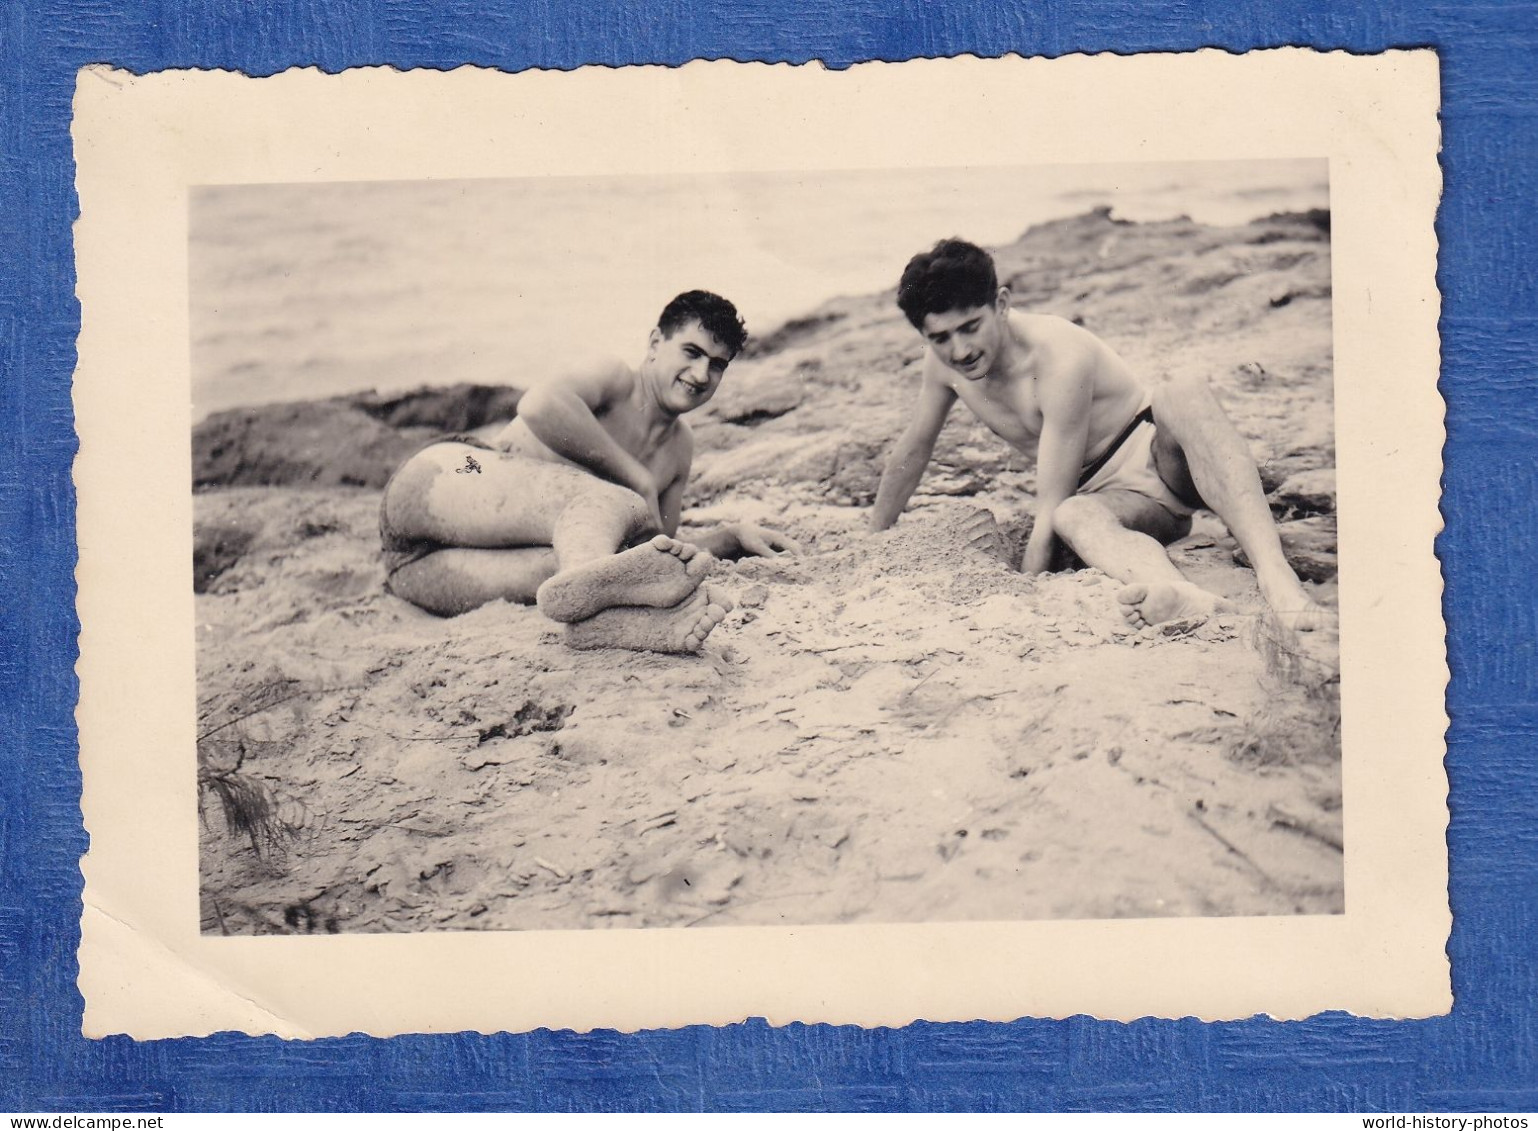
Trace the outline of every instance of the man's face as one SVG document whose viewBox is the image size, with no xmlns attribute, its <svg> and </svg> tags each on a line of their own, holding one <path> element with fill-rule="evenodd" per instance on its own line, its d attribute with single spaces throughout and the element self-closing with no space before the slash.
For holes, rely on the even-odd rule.
<svg viewBox="0 0 1538 1131">
<path fill-rule="evenodd" d="M 937 358 L 949 368 L 967 380 L 975 381 L 986 377 L 999 355 L 1004 324 L 998 302 L 992 305 L 961 308 L 925 315 L 921 327 L 921 332 Z"/>
<path fill-rule="evenodd" d="M 664 335 L 660 329 L 653 329 L 646 357 L 646 367 L 660 405 L 676 415 L 688 412 L 708 402 L 716 391 L 733 355 L 715 336 L 707 331 L 695 320 L 673 330 L 672 335 Z"/>
</svg>

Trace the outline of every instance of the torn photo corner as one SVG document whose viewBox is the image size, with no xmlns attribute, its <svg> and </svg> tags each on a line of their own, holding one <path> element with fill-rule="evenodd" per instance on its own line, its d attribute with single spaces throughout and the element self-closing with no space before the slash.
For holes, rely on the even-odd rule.
<svg viewBox="0 0 1538 1131">
<path fill-rule="evenodd" d="M 87 853 L 80 961 L 86 1035 L 336 1034 L 668 1027 L 746 1019 L 878 1025 L 1024 1017 L 1425 1017 L 1449 1010 L 1444 629 L 1435 556 L 1443 433 L 1437 332 L 1438 68 L 1426 50 L 1367 55 L 1281 51 L 874 63 L 844 69 L 723 62 L 568 72 L 157 73 L 83 69 L 77 85 L 80 733 Z"/>
</svg>

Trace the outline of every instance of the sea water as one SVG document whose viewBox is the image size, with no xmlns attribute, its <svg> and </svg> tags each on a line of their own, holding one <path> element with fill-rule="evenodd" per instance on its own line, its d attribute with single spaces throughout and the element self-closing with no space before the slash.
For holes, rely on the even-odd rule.
<svg viewBox="0 0 1538 1131">
<path fill-rule="evenodd" d="M 638 362 L 662 305 L 680 290 L 715 290 L 736 302 L 752 331 L 763 333 L 835 296 L 889 291 L 912 254 L 951 234 L 985 245 L 1007 244 L 1035 224 L 1105 206 L 1123 220 L 1157 220 L 1182 215 L 1214 225 L 1238 224 L 1269 213 L 1329 207 L 1326 161 L 1304 160 L 796 172 L 618 177 L 210 186 L 192 191 L 188 249 L 194 418 L 229 407 L 465 381 L 520 384 L 613 357 Z"/>
</svg>

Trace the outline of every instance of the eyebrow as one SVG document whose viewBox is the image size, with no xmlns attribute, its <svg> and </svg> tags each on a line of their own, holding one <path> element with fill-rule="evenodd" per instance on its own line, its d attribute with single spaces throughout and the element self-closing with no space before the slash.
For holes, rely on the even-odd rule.
<svg viewBox="0 0 1538 1131">
<path fill-rule="evenodd" d="M 926 333 L 926 337 L 933 341 L 940 341 L 947 337 L 957 329 L 965 329 L 974 325 L 980 321 L 979 317 L 974 317 L 954 327 L 944 330 L 931 333 Z"/>
</svg>

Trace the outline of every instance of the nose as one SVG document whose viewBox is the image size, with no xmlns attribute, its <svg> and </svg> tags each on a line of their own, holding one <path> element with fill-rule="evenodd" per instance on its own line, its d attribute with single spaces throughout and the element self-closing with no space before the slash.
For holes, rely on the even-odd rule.
<svg viewBox="0 0 1538 1131">
<path fill-rule="evenodd" d="M 972 355 L 973 351 L 972 344 L 969 338 L 958 337 L 953 338 L 952 361 L 958 363 Z"/>
</svg>

